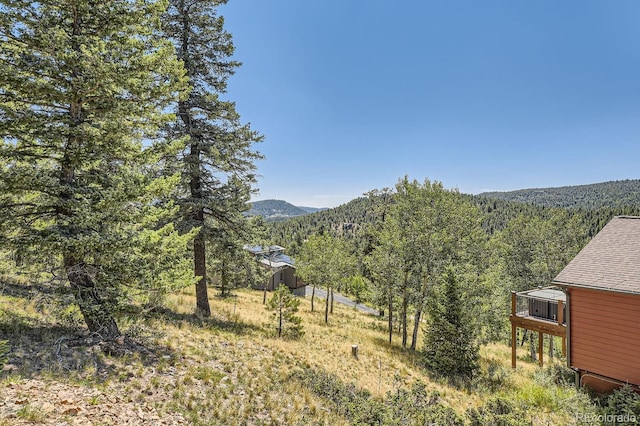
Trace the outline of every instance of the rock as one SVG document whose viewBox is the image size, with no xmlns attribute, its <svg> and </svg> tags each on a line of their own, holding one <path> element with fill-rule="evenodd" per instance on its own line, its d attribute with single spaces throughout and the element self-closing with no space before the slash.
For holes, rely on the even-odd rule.
<svg viewBox="0 0 640 426">
<path fill-rule="evenodd" d="M 75 416 L 79 414 L 80 410 L 81 411 L 79 407 L 72 407 L 63 411 L 63 415 Z"/>
</svg>

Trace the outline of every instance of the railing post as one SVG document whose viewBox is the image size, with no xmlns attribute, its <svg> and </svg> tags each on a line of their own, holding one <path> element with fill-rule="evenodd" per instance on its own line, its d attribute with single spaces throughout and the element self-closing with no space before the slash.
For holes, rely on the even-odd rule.
<svg viewBox="0 0 640 426">
<path fill-rule="evenodd" d="M 511 314 L 515 316 L 516 314 L 516 293 L 517 292 L 513 291 L 511 293 Z"/>
</svg>

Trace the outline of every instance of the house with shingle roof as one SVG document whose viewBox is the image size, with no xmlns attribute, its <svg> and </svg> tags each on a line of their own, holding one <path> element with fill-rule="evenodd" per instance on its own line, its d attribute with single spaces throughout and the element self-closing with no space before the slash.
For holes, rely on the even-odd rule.
<svg viewBox="0 0 640 426">
<path fill-rule="evenodd" d="M 295 264 L 293 259 L 284 253 L 285 248 L 275 245 L 265 247 L 259 246 L 245 245 L 244 249 L 252 253 L 261 266 L 270 270 L 271 274 L 265 283 L 257 283 L 252 287 L 262 289 L 266 284 L 267 290 L 274 290 L 281 283 L 286 284 L 291 290 L 302 289 L 306 284 L 295 275 Z"/>
<path fill-rule="evenodd" d="M 576 372 L 580 385 L 586 385 L 600 392 L 607 392 L 626 383 L 640 389 L 640 217 L 619 216 L 614 218 L 597 234 L 553 280 L 552 284 L 562 289 L 566 296 L 566 317 L 567 363 Z"/>
</svg>

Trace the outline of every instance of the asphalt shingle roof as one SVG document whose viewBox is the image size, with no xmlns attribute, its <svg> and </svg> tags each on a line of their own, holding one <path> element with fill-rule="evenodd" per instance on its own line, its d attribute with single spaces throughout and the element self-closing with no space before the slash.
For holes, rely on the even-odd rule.
<svg viewBox="0 0 640 426">
<path fill-rule="evenodd" d="M 613 218 L 576 256 L 553 280 L 554 284 L 578 286 L 597 289 L 628 293 L 640 293 L 640 217 L 619 216 Z"/>
</svg>

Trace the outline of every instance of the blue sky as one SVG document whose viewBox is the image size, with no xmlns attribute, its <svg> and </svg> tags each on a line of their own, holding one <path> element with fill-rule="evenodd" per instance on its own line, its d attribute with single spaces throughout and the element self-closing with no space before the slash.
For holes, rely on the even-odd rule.
<svg viewBox="0 0 640 426">
<path fill-rule="evenodd" d="M 260 179 L 255 200 L 276 198 L 302 206 L 331 207 L 342 204 L 374 188 L 392 187 L 400 177 L 436 180 L 463 193 L 586 184 L 614 180 L 640 178 L 640 1 L 540 0 L 452 0 L 448 1 L 410 0 L 232 0 L 218 10 L 226 19 L 226 29 L 233 34 L 237 58 L 244 64 L 230 80 L 227 97 L 235 102 L 242 119 L 266 137 L 257 147 L 267 158 L 257 163 Z"/>
</svg>

